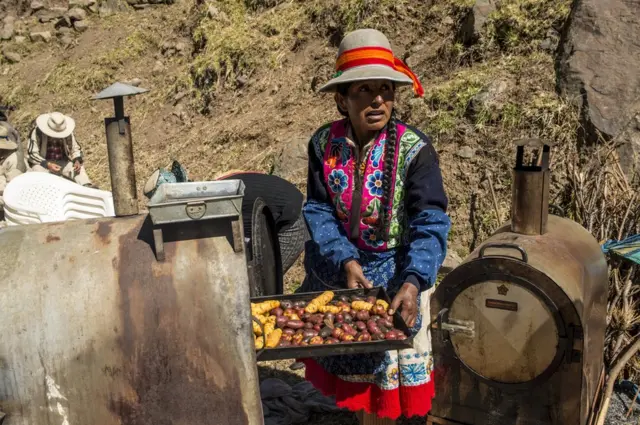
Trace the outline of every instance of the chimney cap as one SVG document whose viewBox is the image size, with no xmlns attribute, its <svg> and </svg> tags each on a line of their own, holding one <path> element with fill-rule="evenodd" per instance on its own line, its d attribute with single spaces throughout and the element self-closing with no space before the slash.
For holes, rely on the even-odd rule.
<svg viewBox="0 0 640 425">
<path fill-rule="evenodd" d="M 101 100 L 114 98 L 128 96 L 132 96 L 147 92 L 150 90 L 141 88 L 118 82 L 116 82 L 93 97 L 92 100 Z"/>
</svg>

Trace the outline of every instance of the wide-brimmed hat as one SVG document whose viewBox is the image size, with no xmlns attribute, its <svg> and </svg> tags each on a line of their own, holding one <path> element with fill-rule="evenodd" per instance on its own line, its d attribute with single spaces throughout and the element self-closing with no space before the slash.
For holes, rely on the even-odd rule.
<svg viewBox="0 0 640 425">
<path fill-rule="evenodd" d="M 334 92 L 340 84 L 376 79 L 382 79 L 392 81 L 397 85 L 412 85 L 417 96 L 422 96 L 424 91 L 417 76 L 413 73 L 405 63 L 394 55 L 387 37 L 379 31 L 372 29 L 360 29 L 347 34 L 341 41 L 336 62 L 336 73 L 333 78 L 319 89 L 320 92 Z"/>
<path fill-rule="evenodd" d="M 37 127 L 46 135 L 53 138 L 65 138 L 71 135 L 75 128 L 75 121 L 71 118 L 59 112 L 53 112 L 40 115 L 36 120 Z"/>
<path fill-rule="evenodd" d="M 1 125 L 0 126 L 0 149 L 5 150 L 14 150 L 18 147 L 17 143 L 9 138 L 9 131 L 5 126 Z"/>
</svg>

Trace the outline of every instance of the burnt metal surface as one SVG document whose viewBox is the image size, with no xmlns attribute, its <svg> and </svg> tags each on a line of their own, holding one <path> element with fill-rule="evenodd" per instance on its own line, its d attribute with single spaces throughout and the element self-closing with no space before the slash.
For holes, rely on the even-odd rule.
<svg viewBox="0 0 640 425">
<path fill-rule="evenodd" d="M 586 230 L 573 221 L 550 215 L 548 219 L 547 232 L 542 235 L 524 235 L 511 232 L 510 223 L 501 228 L 440 283 L 431 300 L 432 322 L 437 322 L 438 314 L 464 286 L 476 281 L 494 279 L 525 286 L 524 280 L 537 287 L 554 304 L 563 324 L 559 328 L 560 336 L 574 347 L 557 347 L 564 352 L 563 361 L 535 385 L 526 386 L 522 389 L 484 380 L 468 370 L 452 351 L 447 332 L 432 330 L 432 338 L 434 347 L 436 395 L 432 411 L 433 416 L 473 425 L 496 424 L 540 425 L 545 424 L 582 425 L 586 423 L 602 369 L 607 291 L 607 264 L 599 245 Z M 519 246 L 526 254 L 527 262 L 522 261 L 522 254 L 512 246 Z M 501 293 L 495 296 L 502 300 Z M 484 258 L 479 258 L 481 250 Z"/>
<path fill-rule="evenodd" d="M 550 179 L 549 162 L 550 149 L 548 145 L 534 139 L 525 145 L 534 146 L 542 149 L 542 153 L 539 157 L 539 161 L 528 165 L 524 163 L 524 144 L 520 144 L 517 148 L 517 154 L 516 165 L 512 171 L 512 194 L 511 231 L 518 233 L 530 235 L 537 235 L 544 234 L 547 230 L 547 222 L 549 203 L 549 183 Z"/>
<path fill-rule="evenodd" d="M 401 330 L 408 338 L 404 340 L 390 340 L 363 342 L 345 343 L 336 344 L 298 347 L 285 347 L 267 348 L 259 351 L 257 358 L 261 361 L 284 359 L 316 357 L 352 354 L 380 352 L 413 348 L 413 335 L 397 310 L 393 316 L 394 328 Z M 344 295 L 374 296 L 378 299 L 382 299 L 391 305 L 391 300 L 384 288 L 369 288 L 338 290 L 333 290 L 336 297 Z M 275 296 L 256 297 L 251 299 L 252 304 L 270 300 L 309 301 L 323 293 L 324 291 Z"/>
<path fill-rule="evenodd" d="M 157 263 L 153 251 L 152 224 L 146 215 L 125 218 L 110 218 L 14 227 L 0 230 L 0 309 L 8 326 L 0 326 L 0 411 L 7 414 L 3 425 L 126 425 L 219 424 L 258 425 L 263 423 L 251 324 L 246 313 L 250 308 L 244 253 L 233 252 L 230 226 L 211 222 L 210 226 L 186 225 L 165 228 L 165 262 Z"/>
<path fill-rule="evenodd" d="M 105 124 L 111 181 L 115 213 L 117 217 L 134 215 L 138 213 L 138 204 L 136 188 L 136 179 L 135 174 L 130 122 L 128 117 L 105 118 Z"/>
</svg>

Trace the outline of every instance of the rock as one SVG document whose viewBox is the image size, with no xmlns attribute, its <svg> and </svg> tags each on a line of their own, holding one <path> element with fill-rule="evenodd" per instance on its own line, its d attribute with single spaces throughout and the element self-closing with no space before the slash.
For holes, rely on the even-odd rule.
<svg viewBox="0 0 640 425">
<path fill-rule="evenodd" d="M 555 30 L 551 29 L 546 33 L 547 37 L 540 44 L 540 48 L 549 52 L 553 52 L 557 49 L 559 41 L 559 35 Z"/>
<path fill-rule="evenodd" d="M 489 16 L 492 12 L 496 10 L 496 0 L 476 0 L 475 4 L 463 18 L 457 33 L 457 37 L 459 41 L 466 45 L 470 45 L 476 42 L 480 35 L 481 31 Z"/>
<path fill-rule="evenodd" d="M 472 148 L 468 146 L 463 146 L 463 147 L 459 149 L 456 153 L 456 155 L 462 158 L 467 159 L 472 159 L 475 155 L 475 150 Z"/>
<path fill-rule="evenodd" d="M 32 12 L 36 12 L 44 8 L 45 6 L 43 2 L 39 0 L 33 0 L 30 5 L 30 10 L 31 8 Z"/>
<path fill-rule="evenodd" d="M 87 30 L 89 26 L 87 22 L 85 21 L 77 21 L 73 23 L 74 29 L 78 32 L 83 32 Z"/>
<path fill-rule="evenodd" d="M 89 8 L 96 5 L 96 0 L 69 0 L 68 4 L 70 8 Z"/>
<path fill-rule="evenodd" d="M 14 39 L 17 44 L 21 44 L 25 42 L 26 41 L 26 37 L 22 36 L 16 36 L 15 39 Z"/>
<path fill-rule="evenodd" d="M 212 4 L 210 4 L 207 9 L 207 13 L 208 17 L 212 19 L 218 16 L 220 13 L 219 9 L 214 5 Z"/>
<path fill-rule="evenodd" d="M 13 38 L 15 31 L 13 24 L 5 24 L 3 28 L 0 32 L 0 39 L 3 40 L 10 40 Z"/>
<path fill-rule="evenodd" d="M 158 61 L 156 61 L 156 62 L 153 69 L 152 70 L 152 75 L 155 76 L 161 75 L 164 71 L 164 65 L 162 62 Z"/>
<path fill-rule="evenodd" d="M 95 4 L 90 6 L 89 5 L 88 10 L 92 13 L 99 13 L 99 10 L 97 5 Z"/>
<path fill-rule="evenodd" d="M 74 43 L 74 38 L 69 34 L 65 34 L 61 36 L 59 40 L 63 47 L 64 45 L 65 49 L 67 47 Z"/>
<path fill-rule="evenodd" d="M 293 182 L 300 181 L 304 181 L 307 171 L 306 165 L 308 161 L 308 146 L 309 140 L 308 136 L 302 135 L 290 137 L 283 146 L 274 161 L 273 168 L 273 174 Z"/>
<path fill-rule="evenodd" d="M 450 272 L 462 263 L 462 258 L 452 249 L 448 249 L 445 259 L 441 267 L 438 272 L 441 273 L 446 274 Z"/>
<path fill-rule="evenodd" d="M 61 18 L 64 16 L 64 12 L 61 13 L 54 11 L 46 9 L 42 9 L 35 13 L 35 15 L 40 23 L 47 23 Z"/>
<path fill-rule="evenodd" d="M 178 53 L 184 55 L 186 52 L 188 48 L 187 44 L 183 42 L 179 42 L 175 44 L 175 48 Z"/>
<path fill-rule="evenodd" d="M 452 17 L 451 16 L 447 16 L 443 19 L 442 23 L 445 25 L 450 26 L 454 24 L 454 21 Z"/>
<path fill-rule="evenodd" d="M 582 130 L 580 136 L 583 142 L 591 143 L 599 140 L 599 133 L 606 139 L 615 138 L 620 143 L 619 154 L 623 170 L 630 178 L 634 171 L 640 172 L 640 132 L 636 127 L 633 118 L 640 113 L 640 46 L 640 3 L 621 0 L 584 0 L 577 2 L 562 32 L 556 63 L 557 87 L 559 92 L 575 103 L 581 110 Z"/>
<path fill-rule="evenodd" d="M 141 85 L 142 84 L 142 80 L 139 78 L 135 78 L 131 80 L 126 83 L 132 86 L 137 87 Z"/>
<path fill-rule="evenodd" d="M 3 51 L 3 55 L 6 60 L 10 63 L 17 63 L 21 61 L 21 56 L 17 53 L 9 51 Z"/>
<path fill-rule="evenodd" d="M 183 98 L 187 96 L 188 92 L 186 91 L 181 91 L 174 96 L 174 105 L 180 102 Z"/>
<path fill-rule="evenodd" d="M 71 9 L 67 12 L 65 16 L 69 18 L 70 18 L 71 22 L 81 21 L 85 19 L 86 19 L 87 14 L 86 13 L 83 9 L 79 8 L 76 7 Z"/>
<path fill-rule="evenodd" d="M 239 88 L 245 86 L 248 81 L 248 78 L 245 76 L 238 76 L 236 79 L 236 83 Z"/>
<path fill-rule="evenodd" d="M 56 29 L 60 29 L 61 28 L 66 27 L 70 28 L 72 26 L 72 22 L 70 18 L 68 16 L 64 16 L 58 20 L 54 26 Z"/>
<path fill-rule="evenodd" d="M 43 32 L 34 32 L 30 33 L 30 38 L 32 42 L 36 42 L 40 41 L 44 42 L 48 42 L 51 40 L 52 36 L 50 32 L 49 31 L 45 31 Z"/>
<path fill-rule="evenodd" d="M 467 112 L 469 116 L 477 119 L 481 117 L 487 121 L 494 121 L 498 119 L 509 100 L 510 94 L 513 84 L 510 80 L 502 78 L 497 78 L 481 91 L 472 98 L 469 104 Z"/>
<path fill-rule="evenodd" d="M 52 7 L 48 10 L 57 18 L 59 18 L 65 15 L 68 11 L 69 10 L 68 7 Z"/>
<path fill-rule="evenodd" d="M 56 35 L 61 36 L 70 35 L 73 31 L 74 30 L 70 27 L 61 27 L 57 29 L 56 34 Z"/>
<path fill-rule="evenodd" d="M 10 15 L 9 15 L 3 18 L 3 24 L 6 25 L 12 25 L 14 24 L 16 19 L 14 16 Z"/>
<path fill-rule="evenodd" d="M 152 6 L 149 4 L 136 4 L 132 7 L 136 10 L 143 10 L 148 8 Z"/>
</svg>

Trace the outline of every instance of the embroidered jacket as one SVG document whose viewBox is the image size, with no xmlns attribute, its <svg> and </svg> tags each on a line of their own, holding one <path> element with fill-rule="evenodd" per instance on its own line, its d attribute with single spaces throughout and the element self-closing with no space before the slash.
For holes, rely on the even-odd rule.
<svg viewBox="0 0 640 425">
<path fill-rule="evenodd" d="M 362 154 L 351 140 L 347 120 L 341 120 L 321 127 L 312 137 L 309 147 L 309 167 L 307 201 L 303 210 L 312 239 L 318 246 L 321 254 L 339 268 L 347 261 L 353 259 L 360 260 L 360 250 L 375 252 L 403 249 L 406 257 L 401 273 L 401 278 L 415 284 L 422 290 L 429 288 L 435 281 L 438 269 L 446 254 L 446 241 L 450 224 L 446 211 L 448 201 L 443 187 L 437 154 L 428 137 L 416 129 L 397 120 L 397 139 L 388 205 L 390 213 L 388 242 L 383 241 L 378 231 L 383 193 L 382 184 L 386 151 L 387 131 L 386 127 Z"/>
</svg>

